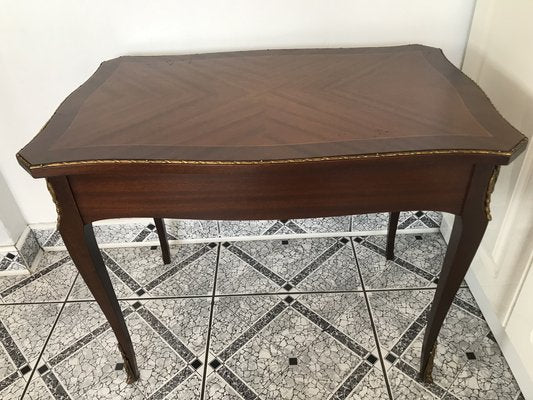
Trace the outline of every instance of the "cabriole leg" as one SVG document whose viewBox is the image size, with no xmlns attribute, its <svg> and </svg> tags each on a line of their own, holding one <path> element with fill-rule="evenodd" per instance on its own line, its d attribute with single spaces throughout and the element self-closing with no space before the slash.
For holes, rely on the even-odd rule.
<svg viewBox="0 0 533 400">
<path fill-rule="evenodd" d="M 474 166 L 470 187 L 466 196 L 461 215 L 456 216 L 446 254 L 430 312 L 423 342 L 420 367 L 420 377 L 423 381 L 432 382 L 431 376 L 437 338 L 444 320 L 477 250 L 482 239 L 490 217 L 489 208 L 490 194 L 493 188 L 495 178 L 493 166 Z"/>
<path fill-rule="evenodd" d="M 156 227 L 160 243 L 162 254 L 164 264 L 169 264 L 171 261 L 169 245 L 166 233 L 166 229 L 164 221 L 162 218 L 154 218 L 154 220 Z"/>
<path fill-rule="evenodd" d="M 398 223 L 400 212 L 390 212 L 389 215 L 388 233 L 387 237 L 386 258 L 388 260 L 394 260 L 394 249 L 395 239 Z"/>
<path fill-rule="evenodd" d="M 132 342 L 111 282 L 95 239 L 92 224 L 85 224 L 80 215 L 66 177 L 54 177 L 48 179 L 49 188 L 58 208 L 58 228 L 71 257 L 77 268 L 108 321 L 118 341 L 118 346 L 123 358 L 128 383 L 132 383 L 139 378 L 139 374 Z"/>
</svg>

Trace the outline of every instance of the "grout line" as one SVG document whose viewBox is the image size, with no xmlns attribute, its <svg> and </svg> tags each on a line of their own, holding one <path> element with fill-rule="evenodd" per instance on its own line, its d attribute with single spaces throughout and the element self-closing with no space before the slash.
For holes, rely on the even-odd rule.
<svg viewBox="0 0 533 400">
<path fill-rule="evenodd" d="M 213 287 L 211 295 L 195 295 L 148 297 L 120 298 L 119 301 L 137 301 L 180 298 L 211 298 L 211 304 L 206 346 L 206 350 L 201 391 L 201 400 L 205 395 L 205 388 L 207 377 L 207 363 L 209 359 L 209 350 L 214 312 L 215 301 L 217 297 L 248 296 L 274 295 L 279 296 L 307 294 L 350 293 L 363 293 L 369 314 L 372 328 L 389 396 L 392 396 L 377 334 L 370 305 L 367 294 L 372 292 L 397 291 L 435 290 L 435 287 L 391 288 L 365 289 L 363 280 L 357 258 L 353 241 L 351 241 L 359 276 L 361 281 L 362 289 L 358 290 L 324 291 L 300 291 L 249 293 L 216 294 L 217 277 L 221 247 L 218 245 Z M 8 305 L 15 304 L 62 304 L 62 305 L 28 379 L 22 395 L 25 396 L 37 368 L 66 304 L 80 302 L 94 302 L 94 299 L 81 299 L 68 300 L 76 282 L 81 276 L 77 274 L 73 281 L 65 299 L 61 301 L 49 301 L 22 303 L 3 303 Z M 274 240 L 292 236 L 296 239 L 307 237 L 337 237 L 344 236 L 348 237 L 361 236 L 356 232 L 333 232 L 322 235 L 316 234 L 274 235 L 253 237 L 247 240 Z M 231 241 L 231 237 L 226 238 L 202 239 L 190 239 L 170 241 L 177 243 L 191 243 L 218 242 Z M 149 243 L 132 243 L 125 247 L 141 247 Z M 417 234 L 416 230 L 411 229 L 402 233 Z M 424 229 L 422 233 L 430 233 L 430 229 Z M 235 240 L 244 240 L 239 237 L 234 237 Z M 366 237 L 372 232 L 365 232 Z M 350 229 L 352 223 L 350 218 Z"/>
<path fill-rule="evenodd" d="M 210 294 L 206 295 L 181 295 L 173 296 L 169 295 L 163 296 L 155 296 L 127 297 L 121 297 L 117 299 L 120 301 L 133 301 L 156 300 L 176 299 L 199 298 L 211 298 L 213 294 Z"/>
<path fill-rule="evenodd" d="M 366 291 L 363 278 L 358 262 L 355 247 L 353 240 L 350 240 L 356 264 L 357 269 L 361 283 L 363 291 L 363 295 L 366 303 L 370 321 L 371 326 L 376 344 L 378 355 L 382 369 L 386 387 L 390 399 L 393 400 L 393 397 L 387 373 L 386 368 L 381 350 L 381 347 L 377 333 L 367 292 Z"/>
<path fill-rule="evenodd" d="M 207 335 L 206 348 L 205 356 L 204 361 L 204 369 L 202 377 L 202 381 L 201 392 L 200 400 L 204 400 L 207 375 L 207 369 L 209 357 L 209 353 L 211 334 L 213 318 L 215 302 L 215 297 L 217 281 L 219 262 L 221 250 L 220 244 L 217 248 L 217 255 L 215 268 L 215 272 L 213 282 L 213 287 L 211 299 L 211 304 Z"/>
<path fill-rule="evenodd" d="M 259 296 L 292 296 L 310 294 L 331 294 L 354 293 L 361 293 L 363 292 L 360 288 L 355 290 L 349 290 L 327 291 L 297 291 L 273 292 L 268 292 L 246 293 L 238 293 L 218 294 L 214 295 L 215 298 L 222 297 L 236 297 Z"/>
<path fill-rule="evenodd" d="M 363 289 L 354 289 L 356 290 L 312 291 L 298 291 L 276 292 L 237 293 L 199 295 L 158 296 L 126 297 L 119 297 L 117 301 L 134 301 L 175 299 L 223 297 L 267 296 L 278 296 L 310 294 L 331 294 L 354 293 L 363 293 Z M 17 302 L 0 303 L 0 307 L 4 305 L 9 306 L 17 305 L 40 304 L 74 303 L 87 302 L 95 302 L 95 299 L 86 298 L 84 299 L 72 299 L 51 301 Z M 385 288 L 365 289 L 366 293 L 381 292 L 409 291 L 432 290 L 436 290 L 436 287 L 410 287 L 408 288 Z M 458 289 L 468 289 L 468 286 L 464 285 Z"/>
<path fill-rule="evenodd" d="M 75 283 L 80 275 L 77 273 L 62 303 L 62 305 L 51 328 L 49 333 L 37 358 L 29 376 L 27 382 L 21 395 L 21 400 L 24 398 L 31 382 L 32 382 L 34 374 L 38 367 L 40 361 L 44 353 L 46 347 L 50 339 L 62 313 L 67 303 L 66 300 L 69 296 L 74 287 Z"/>
<path fill-rule="evenodd" d="M 364 290 L 368 293 L 377 292 L 381 292 L 408 291 L 415 291 L 428 290 L 426 291 L 436 290 L 436 286 L 428 286 L 424 287 L 418 287 L 396 288 L 384 288 L 366 289 Z M 467 288 L 467 286 L 461 286 L 460 289 Z"/>
<path fill-rule="evenodd" d="M 190 295 L 172 296 L 150 296 L 144 297 L 146 296 L 136 297 L 117 297 L 117 301 L 123 301 L 127 302 L 134 301 L 140 301 L 149 300 L 147 301 L 156 300 L 167 300 L 178 299 L 211 298 L 213 295 Z M 85 298 L 83 299 L 72 299 L 66 300 L 66 303 L 95 302 L 96 300 L 93 298 Z M 23 304 L 29 304 L 27 303 L 20 303 Z M 0 307 L 2 304 L 0 302 Z"/>
<path fill-rule="evenodd" d="M 11 306 L 26 305 L 30 305 L 51 304 L 61 304 L 65 302 L 65 300 L 53 300 L 49 301 L 38 301 L 18 302 L 14 302 L 0 303 L 0 307 L 5 306 Z"/>
</svg>

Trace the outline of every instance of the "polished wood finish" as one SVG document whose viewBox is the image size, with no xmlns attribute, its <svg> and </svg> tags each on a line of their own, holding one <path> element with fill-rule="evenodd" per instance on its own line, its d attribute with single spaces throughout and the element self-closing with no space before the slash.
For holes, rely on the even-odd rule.
<svg viewBox="0 0 533 400">
<path fill-rule="evenodd" d="M 500 116 L 480 89 L 448 61 L 439 49 L 417 45 L 383 48 L 278 50 L 178 56 L 122 57 L 104 62 L 90 79 L 67 98 L 39 134 L 19 154 L 20 162 L 36 177 L 71 174 L 73 165 L 79 174 L 91 171 L 84 162 L 109 165 L 121 159 L 147 163 L 146 168 L 153 168 L 153 162 L 216 162 L 301 160 L 309 158 L 371 156 L 382 153 L 443 152 L 461 151 L 473 160 L 504 163 L 510 159 L 516 146 L 524 146 L 523 136 Z"/>
<path fill-rule="evenodd" d="M 65 100 L 43 130 L 16 156 L 23 167 L 34 177 L 46 177 L 56 200 L 60 219 L 59 228 L 69 252 L 114 330 L 125 360 L 129 382 L 139 377 L 134 352 L 120 309 L 95 242 L 91 224 L 100 219 L 127 217 L 155 217 L 165 263 L 171 261 L 162 218 L 223 219 L 289 219 L 391 211 L 387 258 L 391 259 L 399 211 L 427 209 L 454 213 L 457 218 L 428 321 L 421 358 L 421 377 L 430 380 L 432 356 L 439 330 L 486 227 L 492 173 L 497 165 L 510 163 L 524 148 L 527 140 L 501 117 L 481 90 L 449 62 L 438 49 L 415 45 L 385 48 L 285 50 L 160 57 L 122 57 L 103 63 L 93 76 Z"/>
<path fill-rule="evenodd" d="M 394 245 L 396 234 L 400 213 L 401 212 L 390 212 L 389 215 L 388 233 L 387 237 L 386 256 L 386 260 L 394 260 Z"/>
<path fill-rule="evenodd" d="M 453 213 L 460 213 L 469 182 L 472 165 L 453 158 L 436 160 L 431 157 L 420 157 L 410 161 L 403 159 L 389 159 L 378 162 L 367 160 L 254 166 L 197 166 L 186 172 L 167 172 L 163 169 L 158 173 L 130 174 L 124 175 L 111 173 L 74 175 L 69 177 L 70 185 L 85 222 L 91 222 L 102 219 L 125 217 L 155 217 L 240 220 L 238 219 L 278 219 L 318 217 L 385 211 L 392 209 L 407 210 L 431 209 Z"/>
<path fill-rule="evenodd" d="M 171 264 L 171 259 L 169 245 L 167 237 L 165 224 L 163 218 L 154 218 L 154 220 L 162 252 L 162 256 L 164 264 Z"/>
<path fill-rule="evenodd" d="M 432 306 L 428 318 L 428 323 L 423 342 L 420 371 L 422 380 L 431 380 L 432 358 L 434 354 L 434 348 L 439 331 L 462 281 L 478 248 L 488 223 L 488 216 L 485 209 L 485 201 L 491 176 L 495 172 L 495 167 L 484 165 L 476 165 L 472 173 L 471 183 L 466 194 L 462 212 L 456 216 L 436 291 Z"/>
<path fill-rule="evenodd" d="M 57 204 L 59 216 L 58 223 L 58 229 L 63 239 L 68 251 L 80 274 L 102 310 L 118 341 L 119 348 L 124 360 L 124 364 L 128 377 L 128 383 L 134 382 L 139 376 L 134 350 L 121 310 L 95 238 L 91 223 L 85 223 L 80 216 L 76 203 L 69 186 L 67 177 L 50 177 L 48 181 L 49 189 Z"/>
</svg>

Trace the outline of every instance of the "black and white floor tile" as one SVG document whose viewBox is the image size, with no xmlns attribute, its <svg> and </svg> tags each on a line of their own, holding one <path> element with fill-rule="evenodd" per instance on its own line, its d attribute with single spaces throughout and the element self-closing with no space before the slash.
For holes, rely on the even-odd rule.
<svg viewBox="0 0 533 400">
<path fill-rule="evenodd" d="M 27 268 L 24 261 L 20 255 L 15 251 L 6 251 L 4 252 L 0 252 L 0 277 L 5 276 L 9 276 L 26 274 L 28 273 Z"/>
<path fill-rule="evenodd" d="M 395 260 L 384 260 L 384 236 L 302 238 L 184 244 L 172 247 L 172 264 L 163 265 L 159 247 L 105 248 L 102 253 L 135 347 L 142 378 L 132 385 L 126 385 L 122 362 L 112 331 L 65 251 L 46 252 L 32 276 L 0 278 L 0 399 L 184 399 L 516 399 L 520 392 L 518 387 L 470 291 L 461 287 L 439 337 L 432 384 L 421 384 L 416 378 L 424 328 L 446 246 L 439 233 L 398 234 Z M 290 234 L 301 230 L 306 232 L 359 230 L 350 217 L 318 222 L 314 226 L 308 221 L 271 221 L 252 224 L 215 223 L 217 235 L 224 230 L 226 236 L 241 236 L 244 227 L 249 235 Z M 441 222 L 436 215 L 405 215 L 408 226 Z M 133 238 L 146 229 L 146 238 L 154 234 L 153 228 L 141 226 Z"/>
<path fill-rule="evenodd" d="M 321 218 L 288 220 L 236 221 L 213 221 L 165 219 L 167 234 L 168 238 L 173 240 L 194 239 L 213 239 L 221 237 L 246 237 L 289 233 L 294 234 L 304 234 L 346 232 L 352 231 L 356 232 L 386 230 L 388 223 L 388 213 Z M 122 224 L 118 223 L 100 224 L 94 226 L 95 236 L 99 244 L 108 244 L 138 242 L 157 242 L 158 238 L 153 220 L 144 224 L 135 222 Z M 438 228 L 442 220 L 442 213 L 427 211 L 410 211 L 401 213 L 398 228 L 400 230 Z M 32 230 L 36 243 L 45 248 L 65 246 L 58 231 L 52 228 L 37 228 Z M 291 232 L 283 232 L 284 229 Z"/>
</svg>

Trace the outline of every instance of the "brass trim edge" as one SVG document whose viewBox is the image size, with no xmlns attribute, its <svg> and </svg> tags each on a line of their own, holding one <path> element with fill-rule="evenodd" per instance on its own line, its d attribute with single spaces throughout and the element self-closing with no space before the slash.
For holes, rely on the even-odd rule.
<svg viewBox="0 0 533 400">
<path fill-rule="evenodd" d="M 340 156 L 329 156 L 302 158 L 271 160 L 233 160 L 229 161 L 215 160 L 170 160 L 166 159 L 162 160 L 152 159 L 110 159 L 88 160 L 70 161 L 46 163 L 31 165 L 20 153 L 16 156 L 31 170 L 53 167 L 73 166 L 82 165 L 117 164 L 165 164 L 188 165 L 253 165 L 276 164 L 303 163 L 310 162 L 335 161 L 396 157 L 424 155 L 479 154 L 484 155 L 507 156 L 511 156 L 517 148 L 521 147 L 528 139 L 524 136 L 510 151 L 490 150 L 464 149 L 434 150 L 406 151 L 400 152 L 378 153 L 372 153 L 356 155 Z"/>
<path fill-rule="evenodd" d="M 19 162 L 21 162 L 26 168 L 31 169 L 32 167 L 31 163 L 24 158 L 20 153 L 17 153 L 16 156 Z"/>
<path fill-rule="evenodd" d="M 491 221 L 492 219 L 490 208 L 491 200 L 491 196 L 494 190 L 497 179 L 499 175 L 500 167 L 501 166 L 495 166 L 489 181 L 487 189 L 485 196 L 485 211 L 486 217 L 488 221 Z"/>
<path fill-rule="evenodd" d="M 59 228 L 61 215 L 59 203 L 52 185 L 48 179 L 46 181 L 47 188 L 50 194 L 55 205 L 57 215 L 57 219 L 56 224 L 57 224 L 57 228 Z"/>
<path fill-rule="evenodd" d="M 90 160 L 72 161 L 58 162 L 43 164 L 29 165 L 29 169 L 39 169 L 49 167 L 84 165 L 112 164 L 170 164 L 193 165 L 248 165 L 271 164 L 303 163 L 308 162 L 331 161 L 348 160 L 405 156 L 443 154 L 484 154 L 509 156 L 513 153 L 508 152 L 490 151 L 474 150 L 470 151 L 456 150 L 445 150 L 441 151 L 421 151 L 393 153 L 382 153 L 368 154 L 353 156 L 337 156 L 306 158 L 271 160 L 228 161 L 204 160 L 168 160 L 134 159 L 112 159 Z"/>
</svg>

